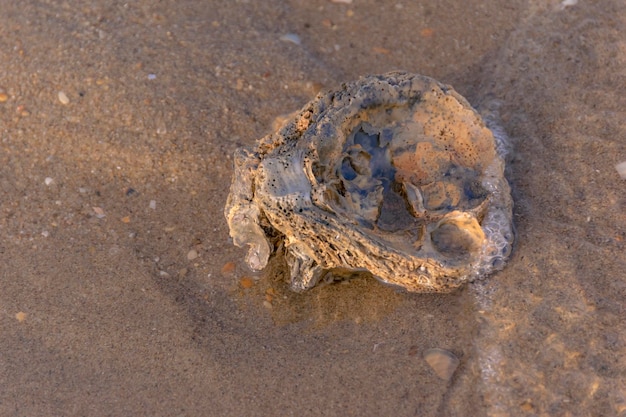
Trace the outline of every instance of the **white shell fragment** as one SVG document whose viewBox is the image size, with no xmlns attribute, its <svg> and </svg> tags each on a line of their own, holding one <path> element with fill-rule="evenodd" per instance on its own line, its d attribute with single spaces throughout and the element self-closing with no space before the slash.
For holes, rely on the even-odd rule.
<svg viewBox="0 0 626 417">
<path fill-rule="evenodd" d="M 425 76 L 397 72 L 366 78 L 344 85 L 338 90 L 319 95 L 276 132 L 263 138 L 252 148 L 239 148 L 235 154 L 235 171 L 225 211 L 234 245 L 248 247 L 247 264 L 256 271 L 267 266 L 269 256 L 283 243 L 290 272 L 291 288 L 298 292 L 311 288 L 329 271 L 335 276 L 358 271 L 368 271 L 381 281 L 415 292 L 447 292 L 503 266 L 510 253 L 513 237 L 510 189 L 503 173 L 504 165 L 492 133 L 468 102 L 450 87 Z"/>
<path fill-rule="evenodd" d="M 65 92 L 61 91 L 59 91 L 57 95 L 59 100 L 62 104 L 66 105 L 70 103 L 70 101 L 68 97 Z"/>
<path fill-rule="evenodd" d="M 626 179 L 626 161 L 623 161 L 623 162 L 616 164 L 615 167 L 618 173 L 622 179 Z"/>
<path fill-rule="evenodd" d="M 450 379 L 456 370 L 460 362 L 458 358 L 452 352 L 438 348 L 433 348 L 425 351 L 423 357 L 439 378 L 446 381 Z"/>
<path fill-rule="evenodd" d="M 294 44 L 299 45 L 301 44 L 301 40 L 300 36 L 294 33 L 288 33 L 280 37 L 280 40 L 283 41 L 294 43 Z"/>
</svg>

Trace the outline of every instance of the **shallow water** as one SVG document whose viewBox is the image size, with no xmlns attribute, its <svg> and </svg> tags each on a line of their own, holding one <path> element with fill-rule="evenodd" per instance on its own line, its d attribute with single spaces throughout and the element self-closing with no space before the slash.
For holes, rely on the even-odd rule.
<svg viewBox="0 0 626 417">
<path fill-rule="evenodd" d="M 626 415 L 626 327 L 624 323 L 626 210 L 624 183 L 613 166 L 626 159 L 625 100 L 618 86 L 625 84 L 624 7 L 622 1 L 584 2 L 563 8 L 560 1 L 482 1 L 384 4 L 363 0 L 348 5 L 326 1 L 252 2 L 178 2 L 176 8 L 148 1 L 75 4 L 28 1 L 1 5 L 0 19 L 0 102 L 0 415 L 8 415 L 388 415 L 460 416 L 469 415 Z M 451 84 L 476 107 L 499 101 L 499 119 L 512 140 L 508 173 L 515 199 L 516 247 L 504 271 L 451 295 L 407 295 L 362 277 L 295 295 L 288 290 L 277 258 L 269 276 L 255 277 L 243 265 L 244 252 L 231 246 L 222 213 L 232 170 L 232 152 L 271 131 L 273 118 L 301 107 L 321 88 L 330 88 L 368 73 L 381 73 L 394 69 L 418 72 Z M 439 379 L 421 356 L 428 348 L 448 349 L 461 360 L 450 382 Z M 287 32 L 299 35 L 301 45 L 279 40 Z M 260 279 L 244 290 L 239 281 L 245 276 Z M 61 90 L 70 103 L 60 102 Z"/>
</svg>

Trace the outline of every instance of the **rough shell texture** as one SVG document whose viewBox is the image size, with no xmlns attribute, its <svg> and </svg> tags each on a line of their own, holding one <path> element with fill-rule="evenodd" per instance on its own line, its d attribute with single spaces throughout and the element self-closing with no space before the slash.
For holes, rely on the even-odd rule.
<svg viewBox="0 0 626 417">
<path fill-rule="evenodd" d="M 283 242 L 293 291 L 302 291 L 312 287 L 329 271 L 335 276 L 358 271 L 368 271 L 381 281 L 417 292 L 446 292 L 501 267 L 510 253 L 513 236 L 511 220 L 512 201 L 508 184 L 503 173 L 504 164 L 492 132 L 466 100 L 452 89 L 428 77 L 398 72 L 364 78 L 334 91 L 319 95 L 276 132 L 261 139 L 253 149 L 241 148 L 235 153 L 235 171 L 225 211 L 233 242 L 240 247 L 249 246 L 246 262 L 254 271 L 263 269 L 275 248 Z"/>
</svg>

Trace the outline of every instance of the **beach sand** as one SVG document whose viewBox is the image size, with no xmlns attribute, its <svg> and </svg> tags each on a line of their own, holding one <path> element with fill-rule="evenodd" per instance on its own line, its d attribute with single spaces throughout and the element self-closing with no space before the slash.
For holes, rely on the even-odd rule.
<svg viewBox="0 0 626 417">
<path fill-rule="evenodd" d="M 621 0 L 442 1 L 438 2 L 293 0 L 287 1 L 70 2 L 25 0 L 0 2 L 0 415 L 5 416 L 385 416 L 626 416 L 626 183 L 614 166 L 626 159 L 626 4 Z M 281 259 L 275 258 L 266 273 L 254 274 L 243 263 L 244 250 L 232 246 L 222 211 L 231 181 L 233 151 L 271 132 L 275 118 L 298 109 L 318 93 L 362 76 L 400 69 L 427 75 L 451 85 L 479 109 L 497 114 L 511 141 L 507 172 L 515 201 L 516 246 L 506 269 L 451 295 L 405 294 L 366 277 L 320 287 L 300 295 L 288 291 Z M 445 348 L 461 360 L 450 380 L 439 379 L 422 356 L 429 348 Z"/>
</svg>

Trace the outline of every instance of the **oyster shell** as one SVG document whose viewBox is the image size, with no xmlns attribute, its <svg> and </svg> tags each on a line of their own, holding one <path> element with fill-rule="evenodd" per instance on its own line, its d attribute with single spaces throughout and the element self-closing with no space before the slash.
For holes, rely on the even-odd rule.
<svg viewBox="0 0 626 417">
<path fill-rule="evenodd" d="M 249 246 L 246 261 L 253 270 L 262 270 L 279 243 L 283 242 L 293 291 L 310 289 L 328 272 L 338 275 L 359 271 L 368 271 L 381 281 L 415 292 L 447 292 L 501 267 L 510 254 L 512 242 L 512 203 L 509 187 L 503 173 L 504 163 L 493 135 L 476 111 L 453 89 L 425 76 L 396 72 L 366 78 L 342 86 L 339 90 L 321 94 L 288 120 L 278 131 L 263 138 L 252 148 L 239 148 L 235 154 L 235 170 L 225 212 L 234 245 Z"/>
</svg>

